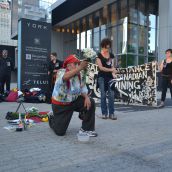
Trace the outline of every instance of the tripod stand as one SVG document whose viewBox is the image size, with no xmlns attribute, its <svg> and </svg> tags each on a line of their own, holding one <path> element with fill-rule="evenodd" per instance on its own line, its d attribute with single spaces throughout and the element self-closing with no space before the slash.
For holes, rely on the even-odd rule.
<svg viewBox="0 0 172 172">
<path fill-rule="evenodd" d="M 23 98 L 19 98 L 17 101 L 19 104 L 16 110 L 16 114 L 17 113 L 21 106 L 22 106 L 26 113 L 27 114 L 26 108 L 25 107 L 23 103 L 24 99 Z"/>
</svg>

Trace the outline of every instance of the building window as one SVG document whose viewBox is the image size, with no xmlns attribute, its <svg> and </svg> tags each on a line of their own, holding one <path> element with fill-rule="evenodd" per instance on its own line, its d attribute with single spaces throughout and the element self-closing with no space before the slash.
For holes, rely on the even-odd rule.
<svg viewBox="0 0 172 172">
<path fill-rule="evenodd" d="M 148 31 L 148 55 L 155 56 L 156 56 L 155 49 L 155 40 L 156 30 L 152 28 L 149 28 Z"/>
<path fill-rule="evenodd" d="M 127 54 L 127 66 L 130 67 L 137 65 L 137 56 L 133 54 Z"/>
<path fill-rule="evenodd" d="M 100 50 L 99 49 L 100 35 L 100 30 L 99 26 L 100 22 L 100 15 L 99 11 L 98 11 L 94 13 L 94 20 L 93 18 L 94 22 L 93 37 L 93 49 L 96 51 Z"/>
<path fill-rule="evenodd" d="M 127 4 L 127 0 L 120 0 L 119 2 L 118 0 L 119 6 L 117 9 L 119 9 L 119 21 L 120 23 L 124 23 L 124 19 L 126 22 L 126 18 L 128 18 L 128 11 Z"/>
<path fill-rule="evenodd" d="M 111 33 L 112 47 L 112 52 L 115 54 L 117 54 L 118 47 L 117 40 L 117 34 L 118 36 L 117 31 L 117 27 L 113 27 L 110 29 Z"/>
<path fill-rule="evenodd" d="M 157 25 L 158 5 L 158 1 L 152 0 L 117 0 L 109 5 L 105 5 L 100 9 L 86 16 L 80 18 L 76 21 L 71 23 L 66 27 L 63 26 L 63 30 L 61 29 L 62 32 L 66 32 L 72 34 L 72 38 L 75 44 L 71 43 L 73 47 L 74 44 L 80 55 L 81 50 L 87 47 L 90 47 L 97 51 L 101 50 L 100 49 L 100 42 L 103 38 L 107 37 L 112 40 L 112 51 L 117 59 L 118 59 L 117 64 L 122 67 L 132 66 L 145 63 L 146 62 L 154 60 L 157 55 Z"/>
<path fill-rule="evenodd" d="M 138 47 L 138 29 L 137 25 L 133 24 L 129 24 L 128 27 L 128 53 L 137 53 Z"/>
<path fill-rule="evenodd" d="M 146 0 L 139 0 L 138 7 L 139 20 L 139 24 L 145 26 L 147 25 L 147 19 L 146 4 Z"/>
<path fill-rule="evenodd" d="M 118 54 L 122 54 L 120 53 L 124 54 L 127 53 L 127 24 L 125 21 L 123 25 L 119 25 L 118 27 L 117 40 Z"/>
<path fill-rule="evenodd" d="M 138 22 L 138 14 L 137 5 L 137 1 L 135 0 L 129 0 L 129 22 L 132 23 L 137 24 Z"/>
<path fill-rule="evenodd" d="M 144 56 L 139 56 L 138 59 L 138 65 L 144 64 L 146 61 L 146 57 Z"/>
<path fill-rule="evenodd" d="M 124 68 L 128 67 L 127 66 L 127 55 L 125 54 L 121 55 L 119 55 L 118 58 L 118 66 Z"/>
<path fill-rule="evenodd" d="M 114 4 L 110 5 L 109 9 L 110 7 L 110 21 L 111 25 L 116 25 L 117 23 L 118 18 L 117 17 L 117 3 L 112 3 Z"/>
<path fill-rule="evenodd" d="M 138 47 L 138 54 L 146 55 L 147 49 L 147 27 L 143 26 L 138 26 L 138 40 L 139 38 Z"/>
<path fill-rule="evenodd" d="M 86 17 L 82 18 L 80 23 L 81 23 L 80 27 L 81 31 L 81 50 L 85 48 L 86 48 Z"/>
<path fill-rule="evenodd" d="M 92 30 L 88 30 L 87 33 L 87 48 L 91 48 L 92 46 Z"/>
</svg>

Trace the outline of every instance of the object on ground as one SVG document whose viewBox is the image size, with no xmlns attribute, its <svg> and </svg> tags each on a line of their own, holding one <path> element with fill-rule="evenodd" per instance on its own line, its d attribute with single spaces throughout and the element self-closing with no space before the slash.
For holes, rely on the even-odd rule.
<svg viewBox="0 0 172 172">
<path fill-rule="evenodd" d="M 46 101 L 46 95 L 41 89 L 37 88 L 35 88 L 28 90 L 24 90 L 24 94 L 25 102 L 32 103 L 42 103 Z"/>
<path fill-rule="evenodd" d="M 48 122 L 48 115 L 49 111 L 41 112 L 39 112 L 39 111 L 35 109 L 26 113 L 20 113 L 21 117 L 21 119 L 24 119 L 26 115 L 27 120 L 28 119 L 30 119 L 34 121 L 35 122 Z M 7 112 L 6 116 L 5 118 L 12 123 L 15 122 L 13 123 L 17 122 L 13 120 L 18 120 L 19 118 L 19 113 L 17 112 Z"/>
<path fill-rule="evenodd" d="M 88 135 L 83 133 L 83 134 L 78 133 L 77 135 L 78 141 L 85 143 L 89 142 L 89 138 L 90 139 Z"/>
</svg>

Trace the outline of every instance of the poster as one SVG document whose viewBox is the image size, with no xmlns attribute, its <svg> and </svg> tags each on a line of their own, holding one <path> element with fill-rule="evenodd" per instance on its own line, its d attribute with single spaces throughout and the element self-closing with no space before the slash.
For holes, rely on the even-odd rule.
<svg viewBox="0 0 172 172">
<path fill-rule="evenodd" d="M 19 31 L 19 44 L 18 49 L 19 47 L 18 53 L 19 51 L 18 66 L 18 76 L 19 80 L 18 81 L 19 87 L 21 90 L 33 88 L 40 88 L 47 93 L 48 89 L 48 59 L 50 54 L 51 48 L 51 25 L 48 23 L 38 21 L 34 21 L 26 19 L 21 19 L 19 26 L 20 30 Z"/>
<path fill-rule="evenodd" d="M 156 71 L 156 62 L 150 62 L 152 63 L 147 63 L 142 65 L 126 68 L 117 68 L 118 74 L 116 75 L 116 79 L 112 80 L 113 81 L 108 84 L 111 84 L 112 89 L 116 90 L 115 91 L 115 100 L 113 101 L 117 101 L 126 102 L 130 104 L 141 104 L 145 105 L 156 106 L 157 104 L 157 96 Z M 90 63 L 88 67 L 87 77 L 86 80 L 88 89 L 91 96 L 92 97 L 97 101 L 99 100 L 100 96 L 100 92 L 98 88 L 97 87 L 97 81 L 98 69 L 97 65 L 93 64 Z"/>
</svg>

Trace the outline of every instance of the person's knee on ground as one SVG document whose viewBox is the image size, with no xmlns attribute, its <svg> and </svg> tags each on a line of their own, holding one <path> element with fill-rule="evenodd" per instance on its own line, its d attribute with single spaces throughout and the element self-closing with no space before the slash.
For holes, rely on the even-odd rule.
<svg viewBox="0 0 172 172">
<path fill-rule="evenodd" d="M 66 131 L 63 130 L 65 129 L 61 129 L 56 126 L 55 126 L 53 122 L 55 121 L 53 121 L 54 119 L 53 118 L 49 118 L 49 124 L 50 128 L 52 128 L 56 135 L 60 136 L 64 136 L 66 132 Z"/>
<path fill-rule="evenodd" d="M 66 133 L 67 132 L 57 130 L 55 129 L 54 131 L 56 135 L 60 136 L 64 136 Z"/>
</svg>

